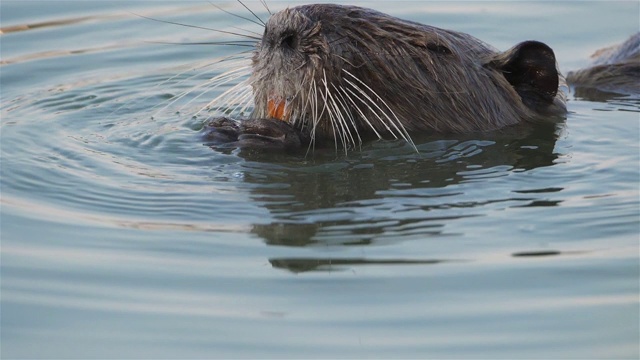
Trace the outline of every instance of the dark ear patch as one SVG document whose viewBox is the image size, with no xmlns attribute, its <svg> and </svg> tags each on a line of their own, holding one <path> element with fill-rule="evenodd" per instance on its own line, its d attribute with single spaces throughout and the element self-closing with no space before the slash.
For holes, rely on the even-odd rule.
<svg viewBox="0 0 640 360">
<path fill-rule="evenodd" d="M 527 41 L 521 43 L 491 59 L 487 64 L 488 65 L 502 72 L 506 79 L 520 95 L 525 105 L 534 108 L 541 105 L 547 105 L 553 102 L 558 90 L 559 80 L 559 75 L 556 66 L 556 59 L 552 49 L 545 44 L 537 41 Z"/>
</svg>

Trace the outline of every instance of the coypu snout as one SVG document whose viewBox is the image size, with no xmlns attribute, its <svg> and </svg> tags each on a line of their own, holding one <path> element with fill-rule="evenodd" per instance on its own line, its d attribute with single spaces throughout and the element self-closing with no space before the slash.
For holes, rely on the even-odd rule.
<svg viewBox="0 0 640 360">
<path fill-rule="evenodd" d="M 318 66 L 321 51 L 329 52 L 329 48 L 324 38 L 320 33 L 321 29 L 321 23 L 308 17 L 304 12 L 297 8 L 282 10 L 273 15 L 266 24 L 263 36 L 254 53 L 253 64 L 252 83 L 260 86 L 254 86 L 254 97 L 256 101 L 256 117 L 267 117 L 287 121 L 294 116 L 301 116 L 299 104 L 295 104 L 298 108 L 294 111 L 293 99 L 302 91 L 301 86 L 312 79 L 307 73 L 310 69 L 303 69 L 309 66 Z"/>
</svg>

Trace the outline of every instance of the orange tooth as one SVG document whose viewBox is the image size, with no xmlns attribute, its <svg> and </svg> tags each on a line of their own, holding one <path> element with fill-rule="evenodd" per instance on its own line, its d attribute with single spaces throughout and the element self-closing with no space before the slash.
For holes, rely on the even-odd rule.
<svg viewBox="0 0 640 360">
<path fill-rule="evenodd" d="M 285 101 L 281 101 L 277 102 L 273 100 L 269 100 L 268 103 L 268 115 L 272 118 L 278 119 L 279 120 L 286 121 L 285 114 Z"/>
</svg>

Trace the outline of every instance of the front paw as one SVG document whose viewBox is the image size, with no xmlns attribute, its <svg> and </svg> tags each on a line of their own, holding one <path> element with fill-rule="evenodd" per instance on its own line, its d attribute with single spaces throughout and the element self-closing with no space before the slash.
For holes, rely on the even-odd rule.
<svg viewBox="0 0 640 360">
<path fill-rule="evenodd" d="M 274 119 L 249 119 L 239 121 L 224 117 L 211 119 L 205 126 L 203 138 L 204 142 L 208 145 L 217 148 L 239 148 L 251 150 L 273 150 L 294 151 L 308 145 L 309 141 L 307 136 L 286 122 Z"/>
<path fill-rule="evenodd" d="M 304 137 L 300 132 L 289 124 L 283 121 L 274 119 L 250 119 L 242 122 L 241 125 L 242 132 L 238 139 L 239 146 L 243 148 L 270 149 L 294 150 L 299 149 L 305 144 Z"/>
<path fill-rule="evenodd" d="M 208 143 L 219 144 L 224 144 L 238 141 L 238 138 L 241 134 L 241 128 L 238 121 L 224 117 L 211 119 L 205 126 L 204 131 L 203 140 Z"/>
</svg>

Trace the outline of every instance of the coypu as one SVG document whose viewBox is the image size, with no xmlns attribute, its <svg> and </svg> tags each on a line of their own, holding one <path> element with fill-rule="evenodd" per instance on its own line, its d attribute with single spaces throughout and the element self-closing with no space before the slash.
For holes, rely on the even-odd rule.
<svg viewBox="0 0 640 360">
<path fill-rule="evenodd" d="M 488 131 L 566 113 L 565 95 L 559 88 L 565 81 L 557 69 L 555 56 L 551 48 L 538 41 L 525 41 L 504 52 L 500 52 L 470 35 L 404 20 L 369 9 L 353 6 L 315 4 L 288 8 L 272 15 L 266 24 L 264 34 L 253 51 L 252 70 L 249 82 L 253 90 L 254 109 L 249 119 L 238 122 L 228 118 L 215 118 L 208 123 L 205 140 L 215 142 L 231 142 L 235 146 L 246 147 L 295 149 L 307 145 L 334 143 L 346 148 L 357 145 L 367 138 L 403 138 L 411 143 L 411 133 L 462 133 Z"/>
<path fill-rule="evenodd" d="M 575 88 L 577 96 L 589 95 L 591 90 L 622 94 L 640 94 L 640 32 L 633 35 L 623 43 L 596 51 L 592 56 L 593 61 L 590 67 L 573 72 L 568 72 L 567 79 Z"/>
</svg>

